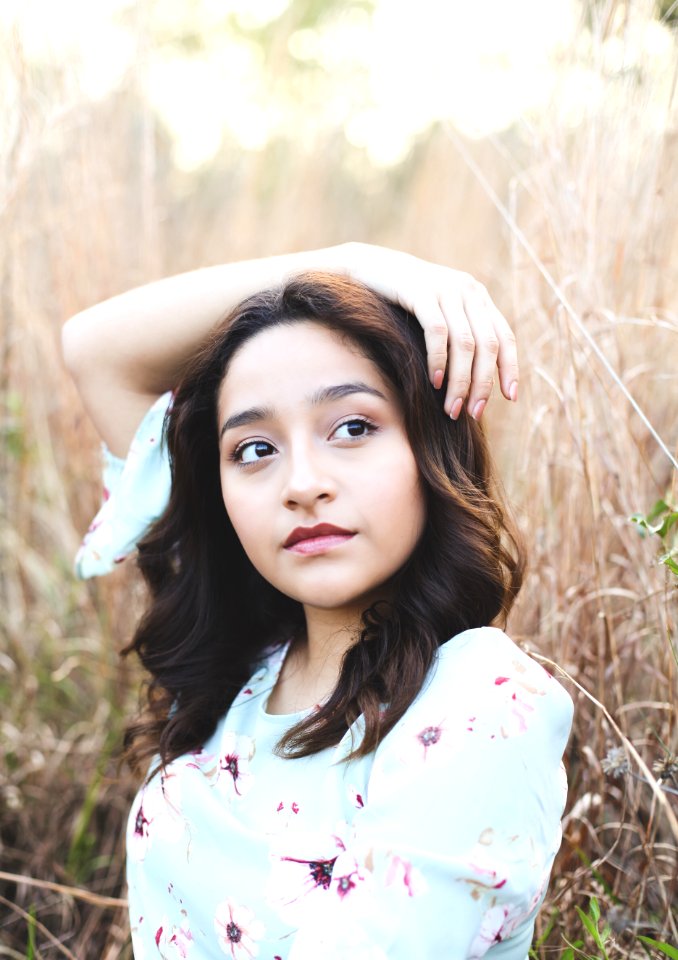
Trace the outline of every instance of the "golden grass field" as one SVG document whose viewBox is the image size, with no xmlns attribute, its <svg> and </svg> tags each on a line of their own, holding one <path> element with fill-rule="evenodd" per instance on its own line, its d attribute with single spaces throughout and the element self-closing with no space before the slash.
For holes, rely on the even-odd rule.
<svg viewBox="0 0 678 960">
<path fill-rule="evenodd" d="M 676 525 L 663 537 L 629 521 L 662 499 L 676 510 L 678 437 L 678 43 L 675 25 L 669 27 L 673 73 L 649 54 L 626 68 L 607 61 L 608 40 L 627 43 L 629 16 L 639 30 L 657 15 L 652 4 L 591 4 L 588 39 L 563 57 L 563 70 L 576 59 L 595 79 L 595 90 L 574 119 L 556 98 L 549 110 L 485 141 L 461 142 L 441 123 L 420 136 L 403 164 L 377 170 L 337 132 L 320 134 L 312 144 L 280 137 L 256 153 L 227 141 L 212 164 L 190 175 L 173 167 L 167 139 L 132 80 L 99 101 L 69 101 L 45 118 L 45 97 L 58 98 L 63 77 L 54 65 L 40 72 L 24 59 L 20 35 L 8 33 L 1 42 L 15 93 L 2 156 L 0 223 L 1 411 L 0 572 L 0 957 L 130 960 L 123 877 L 122 829 L 135 784 L 116 762 L 126 718 L 135 710 L 140 676 L 135 664 L 118 660 L 144 599 L 131 562 L 102 582 L 77 582 L 72 574 L 72 556 L 99 502 L 99 444 L 60 359 L 60 326 L 69 316 L 92 303 L 150 279 L 195 266 L 356 239 L 391 245 L 475 273 L 517 329 L 522 359 L 521 401 L 515 408 L 495 397 L 487 415 L 497 459 L 529 546 L 530 570 L 508 632 L 560 677 L 576 703 L 575 725 L 566 756 L 570 784 L 563 843 L 536 931 L 533 959 L 678 957 L 678 577 L 657 558 L 675 545 Z M 663 450 L 624 394 L 630 392 L 667 448 Z M 469 163 L 479 168 L 506 208 L 498 210 Z M 581 915 L 594 915 L 599 904 L 598 944 Z M 667 953 L 642 941 L 641 935 L 670 945 Z"/>
</svg>

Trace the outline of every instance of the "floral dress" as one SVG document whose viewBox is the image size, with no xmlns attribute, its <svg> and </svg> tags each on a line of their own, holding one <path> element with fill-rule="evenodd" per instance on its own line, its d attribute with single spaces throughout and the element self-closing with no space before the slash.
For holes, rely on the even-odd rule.
<svg viewBox="0 0 678 960">
<path fill-rule="evenodd" d="M 127 872 L 135 960 L 154 958 L 308 960 L 525 960 L 559 843 L 567 785 L 561 759 L 571 725 L 572 701 L 559 683 L 495 627 L 468 630 L 444 643 L 417 699 L 373 754 L 356 760 L 344 760 L 362 733 L 360 717 L 337 746 L 301 759 L 283 759 L 274 753 L 277 741 L 303 714 L 273 715 L 265 709 L 287 651 L 278 649 L 265 658 L 206 743 L 155 772 L 135 797 L 127 828 Z M 81 576 L 104 572 L 128 552 L 166 501 L 169 475 L 160 433 L 168 399 L 162 397 L 143 421 L 125 463 L 106 456 L 107 498 L 76 560 Z M 155 501 L 148 490 L 153 477 Z"/>
</svg>

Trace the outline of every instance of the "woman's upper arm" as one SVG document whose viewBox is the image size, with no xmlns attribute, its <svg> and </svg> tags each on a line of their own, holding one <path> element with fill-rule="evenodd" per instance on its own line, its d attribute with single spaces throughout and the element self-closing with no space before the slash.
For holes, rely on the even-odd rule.
<svg viewBox="0 0 678 960">
<path fill-rule="evenodd" d="M 146 413 L 163 391 L 152 392 L 144 391 L 127 384 L 124 376 L 106 363 L 98 361 L 98 355 L 104 358 L 112 352 L 104 339 L 94 347 L 91 342 L 94 331 L 84 314 L 79 314 L 67 321 L 62 330 L 62 351 L 65 364 L 76 384 L 84 406 L 102 439 L 111 453 L 120 458 L 125 458 L 135 433 Z"/>
</svg>

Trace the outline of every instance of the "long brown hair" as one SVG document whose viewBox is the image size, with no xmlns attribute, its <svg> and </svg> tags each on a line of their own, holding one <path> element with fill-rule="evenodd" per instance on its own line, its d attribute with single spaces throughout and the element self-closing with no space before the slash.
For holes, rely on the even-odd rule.
<svg viewBox="0 0 678 960">
<path fill-rule="evenodd" d="M 465 411 L 455 423 L 443 411 L 444 389 L 436 392 L 428 382 L 424 336 L 415 317 L 355 281 L 324 274 L 306 274 L 246 300 L 224 321 L 194 359 L 177 390 L 165 426 L 172 471 L 172 491 L 167 509 L 139 544 L 139 565 L 150 592 L 149 605 L 125 654 L 135 650 L 150 675 L 144 713 L 126 732 L 127 757 L 135 769 L 157 752 L 163 765 L 204 743 L 268 649 L 284 643 L 304 628 L 303 607 L 265 582 L 246 557 L 227 516 L 220 490 L 217 408 L 218 391 L 235 352 L 254 335 L 271 326 L 309 321 L 324 325 L 353 344 L 377 366 L 401 402 L 407 434 L 419 468 L 426 506 L 425 528 L 415 551 L 394 577 L 393 601 L 377 603 L 364 612 L 359 640 L 346 651 L 337 685 L 327 702 L 283 735 L 278 749 L 288 757 L 308 756 L 338 742 L 358 715 L 364 718 L 364 737 L 352 755 L 369 754 L 405 712 L 422 687 L 440 644 L 465 629 L 503 622 L 521 585 L 524 560 L 521 543 L 497 491 L 483 430 Z"/>
</svg>

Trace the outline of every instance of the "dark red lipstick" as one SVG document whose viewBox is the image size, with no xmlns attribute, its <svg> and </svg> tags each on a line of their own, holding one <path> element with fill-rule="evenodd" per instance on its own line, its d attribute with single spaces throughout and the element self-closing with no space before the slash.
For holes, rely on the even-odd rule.
<svg viewBox="0 0 678 960">
<path fill-rule="evenodd" d="M 310 527 L 298 527 L 293 530 L 283 544 L 283 548 L 302 554 L 309 555 L 323 552 L 348 541 L 356 534 L 349 530 L 325 523 Z"/>
</svg>

